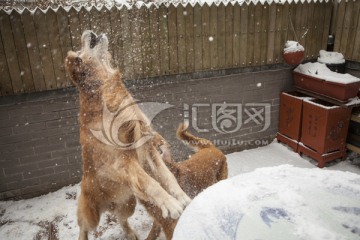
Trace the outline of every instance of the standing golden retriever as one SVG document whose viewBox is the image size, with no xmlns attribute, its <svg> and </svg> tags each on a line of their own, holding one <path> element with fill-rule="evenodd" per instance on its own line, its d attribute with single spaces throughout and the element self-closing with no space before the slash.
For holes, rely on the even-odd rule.
<svg viewBox="0 0 360 240">
<path fill-rule="evenodd" d="M 216 183 L 221 180 L 226 179 L 228 175 L 226 156 L 208 140 L 194 136 L 187 131 L 187 126 L 183 124 L 180 124 L 177 131 L 177 135 L 178 139 L 183 141 L 195 150 L 195 153 L 187 160 L 177 163 L 172 161 L 167 148 L 163 149 L 166 145 L 166 143 L 160 146 L 160 148 L 163 153 L 162 155 L 166 163 L 177 179 L 183 190 L 192 198 L 208 187 Z M 177 221 L 177 220 L 162 217 L 160 209 L 149 202 L 142 202 L 148 212 L 154 219 L 153 227 L 148 235 L 147 240 L 155 240 L 159 235 L 162 227 L 167 240 L 171 240 Z"/>
<path fill-rule="evenodd" d="M 152 129 L 150 122 L 135 103 L 132 97 L 123 84 L 119 71 L 110 66 L 111 57 L 108 51 L 108 39 L 105 35 L 96 36 L 92 31 L 85 31 L 82 36 L 82 49 L 78 52 L 69 51 L 65 61 L 67 73 L 79 91 L 80 97 L 80 140 L 82 147 L 83 175 L 81 186 L 81 192 L 78 203 L 78 222 L 80 229 L 80 240 L 88 239 L 88 232 L 97 227 L 102 212 L 109 210 L 116 214 L 121 225 L 126 235 L 126 239 L 132 240 L 138 238 L 130 227 L 127 220 L 133 213 L 136 203 L 135 197 L 158 207 L 161 211 L 163 217 L 177 219 L 190 199 L 180 187 L 174 176 L 165 165 L 157 148 L 158 134 Z"/>
</svg>

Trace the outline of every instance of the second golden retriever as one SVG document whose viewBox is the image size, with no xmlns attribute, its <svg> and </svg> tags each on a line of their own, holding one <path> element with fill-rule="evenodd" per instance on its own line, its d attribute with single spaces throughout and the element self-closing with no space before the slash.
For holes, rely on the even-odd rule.
<svg viewBox="0 0 360 240">
<path fill-rule="evenodd" d="M 187 131 L 187 126 L 181 123 L 177 131 L 177 137 L 195 150 L 195 153 L 188 159 L 178 163 L 171 160 L 169 153 L 166 148 L 161 150 L 165 162 L 171 171 L 175 176 L 182 189 L 192 198 L 208 187 L 216 183 L 221 180 L 226 179 L 228 175 L 226 156 L 207 139 L 195 137 Z M 177 221 L 177 220 L 162 217 L 160 209 L 151 203 L 142 201 L 142 202 L 149 214 L 153 217 L 154 221 L 153 226 L 148 235 L 147 240 L 155 240 L 159 235 L 162 227 L 167 240 L 171 240 Z"/>
</svg>

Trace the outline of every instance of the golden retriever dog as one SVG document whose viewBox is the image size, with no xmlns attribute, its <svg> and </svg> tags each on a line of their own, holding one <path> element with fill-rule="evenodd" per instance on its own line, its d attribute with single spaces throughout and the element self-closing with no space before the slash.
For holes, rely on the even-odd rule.
<svg viewBox="0 0 360 240">
<path fill-rule="evenodd" d="M 181 188 L 176 179 L 164 162 L 157 148 L 159 136 L 152 128 L 150 122 L 140 109 L 122 82 L 119 70 L 115 69 L 110 65 L 111 57 L 108 51 L 108 38 L 104 35 L 97 35 L 90 31 L 85 31 L 82 35 L 81 40 L 82 46 L 80 51 L 76 52 L 70 51 L 65 60 L 65 64 L 67 72 L 73 82 L 78 89 L 80 97 L 80 139 L 82 150 L 83 173 L 77 213 L 80 230 L 79 240 L 88 239 L 88 232 L 93 230 L 97 227 L 101 214 L 105 211 L 110 211 L 116 215 L 124 231 L 126 239 L 132 240 L 138 238 L 129 225 L 127 219 L 133 214 L 137 198 L 144 202 L 152 204 L 160 209 L 163 217 L 177 219 L 181 214 L 184 208 L 191 200 Z"/>
<path fill-rule="evenodd" d="M 183 124 L 180 124 L 177 131 L 177 135 L 178 139 L 183 141 L 195 150 L 195 153 L 188 159 L 178 163 L 172 161 L 166 144 L 160 146 L 163 158 L 171 171 L 175 176 L 182 189 L 192 198 L 208 187 L 216 183 L 221 180 L 226 179 L 228 175 L 226 156 L 208 140 L 194 136 L 187 131 L 187 126 Z M 177 221 L 177 220 L 162 217 L 161 210 L 153 204 L 141 201 L 150 215 L 153 217 L 154 221 L 152 228 L 148 235 L 147 240 L 157 239 L 161 231 L 161 226 L 167 239 L 167 240 L 171 240 Z"/>
</svg>

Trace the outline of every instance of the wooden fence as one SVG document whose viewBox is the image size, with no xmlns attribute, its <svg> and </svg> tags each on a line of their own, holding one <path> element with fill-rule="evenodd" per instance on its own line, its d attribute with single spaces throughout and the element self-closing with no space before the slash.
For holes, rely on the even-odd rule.
<svg viewBox="0 0 360 240">
<path fill-rule="evenodd" d="M 329 2 L 307 2 L 296 4 L 246 4 L 201 6 L 165 5 L 129 9 L 125 7 L 99 8 L 50 8 L 44 11 L 39 8 L 33 11 L 25 10 L 20 13 L 16 11 L 9 13 L 0 10 L 0 91 L 1 95 L 8 95 L 62 88 L 72 85 L 65 73 L 63 65 L 68 50 L 79 50 L 80 46 L 79 38 L 84 30 L 91 29 L 98 33 L 102 32 L 107 34 L 110 40 L 110 50 L 114 58 L 114 64 L 122 70 L 125 79 L 137 79 L 158 76 L 204 71 L 282 63 L 282 51 L 285 41 L 297 39 L 306 48 L 306 59 L 315 58 L 320 50 L 326 48 L 333 4 Z"/>
<path fill-rule="evenodd" d="M 355 61 L 360 62 L 360 1 L 358 0 L 354 1 L 350 0 L 351 1 L 341 1 L 338 5 L 336 10 L 335 27 L 335 40 L 334 51 L 340 52 L 344 55 L 347 60 L 351 60 Z"/>
</svg>

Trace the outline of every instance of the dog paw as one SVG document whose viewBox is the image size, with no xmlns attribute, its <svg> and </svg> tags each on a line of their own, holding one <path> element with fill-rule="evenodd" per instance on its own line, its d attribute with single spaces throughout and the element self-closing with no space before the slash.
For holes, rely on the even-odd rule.
<svg viewBox="0 0 360 240">
<path fill-rule="evenodd" d="M 190 204 L 191 200 L 191 198 L 183 192 L 183 193 L 177 196 L 176 198 L 183 206 L 184 207 L 185 207 Z"/>
<path fill-rule="evenodd" d="M 162 213 L 163 218 L 167 218 L 169 216 L 173 219 L 178 219 L 183 211 L 183 207 L 181 203 L 174 198 L 172 197 L 165 201 L 164 202 L 161 207 Z"/>
<path fill-rule="evenodd" d="M 183 207 L 185 207 L 191 202 L 191 198 L 187 196 L 188 195 L 184 192 L 182 191 L 176 194 L 174 194 L 175 198 L 181 203 Z"/>
</svg>

